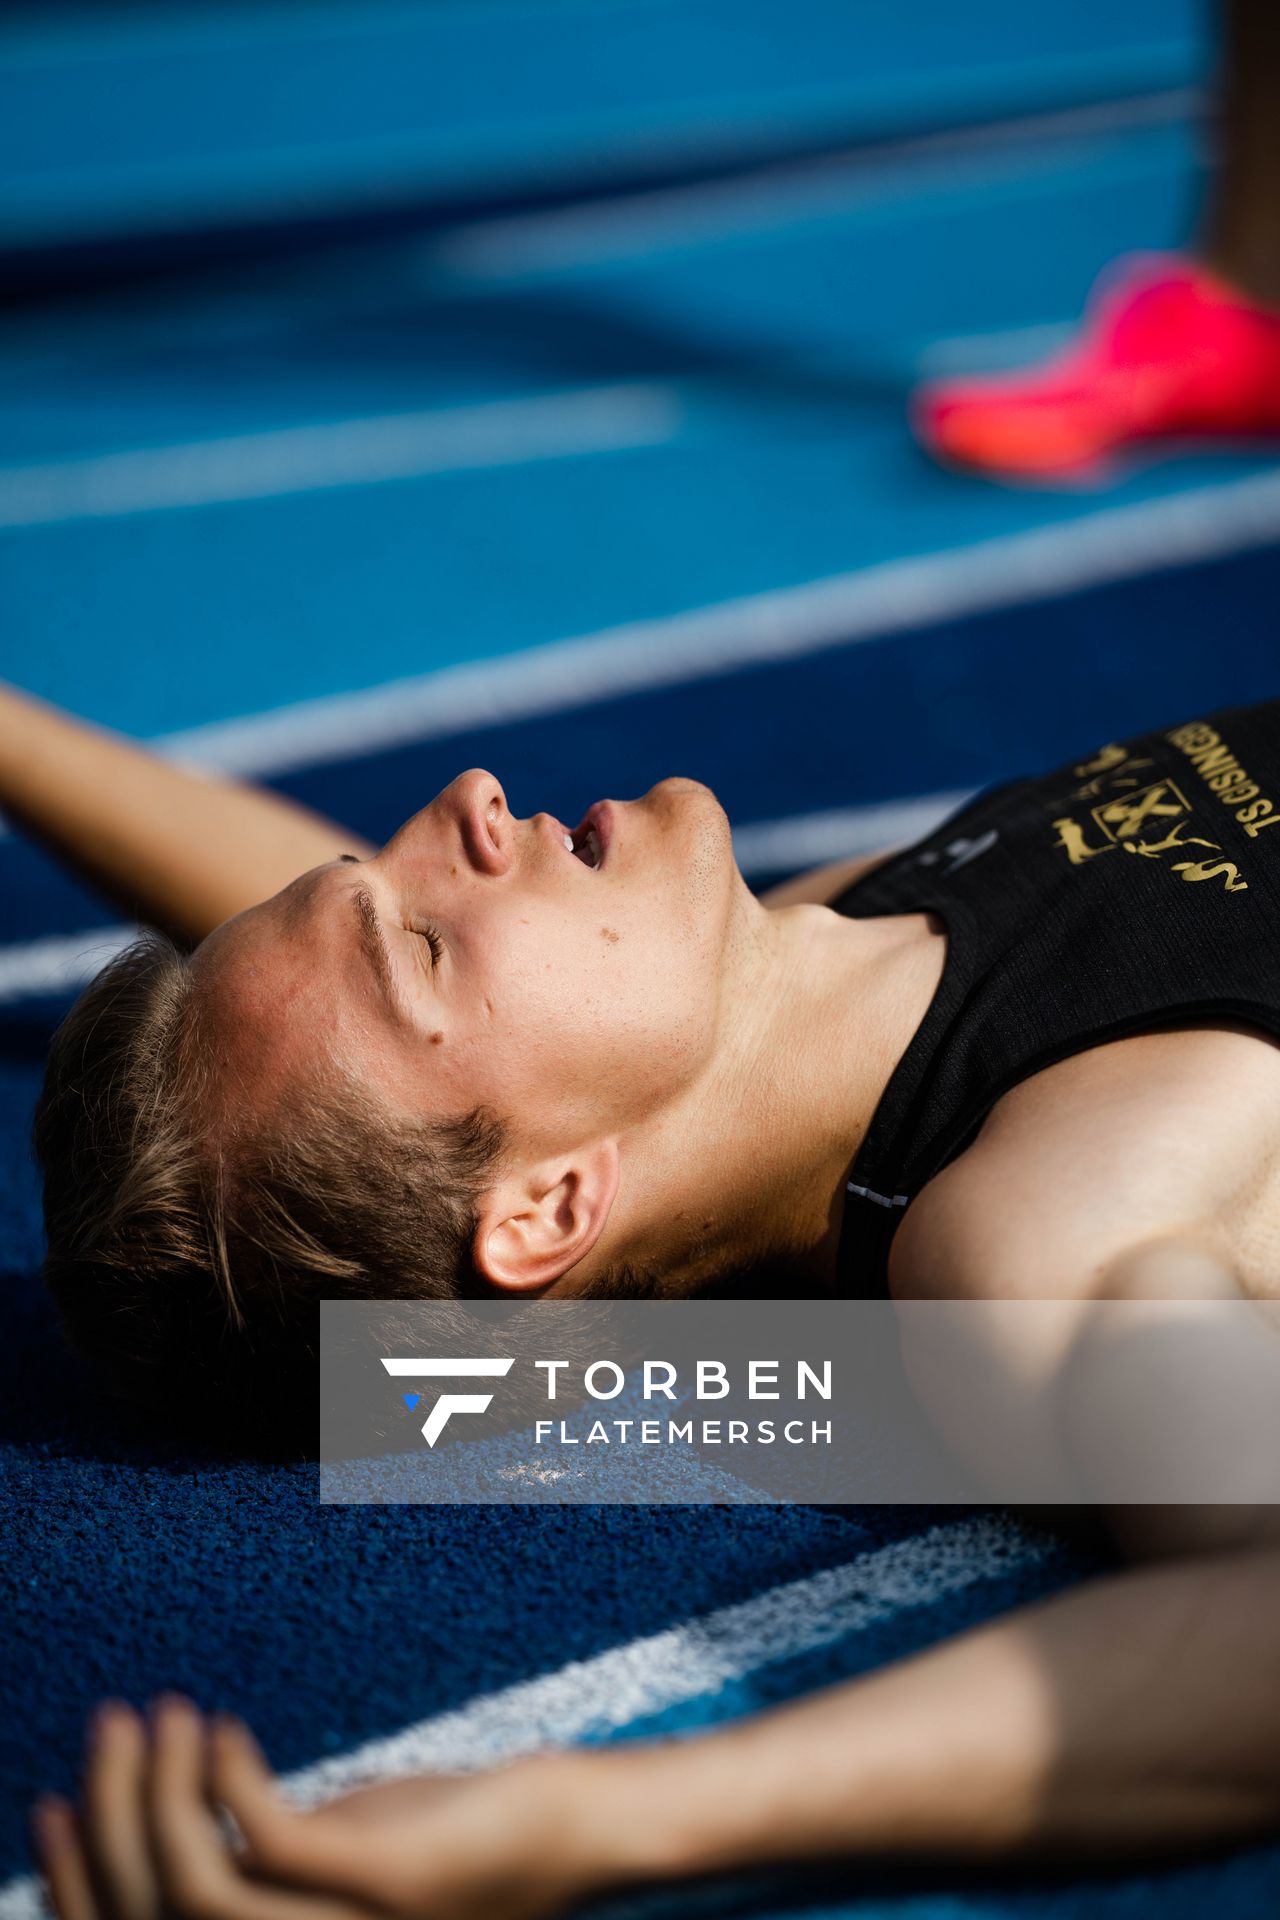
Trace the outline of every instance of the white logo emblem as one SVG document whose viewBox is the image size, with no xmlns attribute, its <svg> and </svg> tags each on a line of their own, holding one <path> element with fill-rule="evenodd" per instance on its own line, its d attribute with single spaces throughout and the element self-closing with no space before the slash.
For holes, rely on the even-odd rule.
<svg viewBox="0 0 1280 1920">
<path fill-rule="evenodd" d="M 514 1363 L 513 1358 L 405 1359 L 383 1357 L 382 1364 L 393 1377 L 440 1379 L 502 1378 L 506 1375 Z M 445 1393 L 440 1394 L 421 1430 L 428 1445 L 433 1447 L 453 1413 L 481 1414 L 488 1410 L 493 1397 L 492 1393 Z"/>
<path fill-rule="evenodd" d="M 960 837 L 946 844 L 942 851 L 931 850 L 917 856 L 917 863 L 926 866 L 936 866 L 945 853 L 949 863 L 943 868 L 943 877 L 947 877 L 987 852 L 995 845 L 999 837 L 998 829 L 992 829 L 983 835 L 971 838 Z"/>
</svg>

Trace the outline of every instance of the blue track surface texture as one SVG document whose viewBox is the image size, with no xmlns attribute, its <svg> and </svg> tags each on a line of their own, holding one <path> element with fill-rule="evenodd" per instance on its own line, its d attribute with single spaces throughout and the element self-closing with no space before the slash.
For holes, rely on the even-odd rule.
<svg viewBox="0 0 1280 1920">
<path fill-rule="evenodd" d="M 239 4 L 174 9 L 117 7 L 87 22 L 82 9 L 55 5 L 12 16 L 0 46 L 0 173 L 8 183 L 0 211 L 0 246 L 35 247 L 320 215 L 483 194 L 501 198 L 753 157 L 1189 83 L 1202 63 L 1201 22 L 1189 0 L 1085 0 L 1030 11 L 1007 0 L 985 0 L 981 11 L 932 7 L 923 59 L 920 15 L 886 0 L 797 0 L 782 17 L 772 0 L 434 0 L 429 4 Z"/>
<path fill-rule="evenodd" d="M 455 0 L 367 7 L 281 3 L 255 7 L 8 10 L 0 34 L 0 274 L 45 273 L 45 286 L 0 316 L 0 603 L 4 676 L 163 748 L 266 779 L 378 837 L 468 763 L 492 766 L 517 809 L 576 817 L 592 799 L 684 770 L 722 794 L 754 881 L 914 830 L 965 792 L 1146 726 L 1276 694 L 1280 473 L 1267 447 L 1141 463 L 1094 492 L 1008 491 L 932 469 L 907 436 L 903 401 L 921 371 L 1026 359 L 1059 337 L 1114 254 L 1176 243 L 1200 185 L 1200 23 L 1180 0 L 837 4 L 837 0 Z M 106 1693 L 140 1701 L 167 1685 L 248 1716 L 278 1767 L 316 1783 L 383 1766 L 397 1736 L 426 1764 L 463 1763 L 549 1739 L 599 1740 L 706 1725 L 873 1666 L 1099 1570 L 1098 1557 L 999 1515 L 840 1508 L 321 1508 L 313 1473 L 186 1457 L 118 1420 L 60 1346 L 38 1283 L 39 1211 L 24 1140 L 50 1029 L 121 923 L 30 846 L 0 837 L 0 1262 L 7 1307 L 0 1361 L 0 1920 L 32 1914 L 22 1810 L 34 1790 L 72 1785 L 84 1713 Z M 625 1911 L 947 1920 L 1174 1920 L 1280 1911 L 1280 1850 L 1263 1848 L 1161 1872 L 981 1884 L 941 1872 L 711 1889 Z"/>
</svg>

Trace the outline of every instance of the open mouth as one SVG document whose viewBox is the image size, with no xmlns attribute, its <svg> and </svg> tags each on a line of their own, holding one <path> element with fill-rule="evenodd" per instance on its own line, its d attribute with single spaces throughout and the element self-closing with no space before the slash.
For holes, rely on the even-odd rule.
<svg viewBox="0 0 1280 1920">
<path fill-rule="evenodd" d="M 573 832 L 564 831 L 564 843 L 569 852 L 591 870 L 597 870 L 603 863 L 607 852 L 609 835 L 606 817 L 606 803 L 596 803 Z"/>
<path fill-rule="evenodd" d="M 599 867 L 603 855 L 599 836 L 594 826 L 582 826 L 574 834 L 565 833 L 564 840 L 567 849 L 578 859 L 593 870 Z"/>
</svg>

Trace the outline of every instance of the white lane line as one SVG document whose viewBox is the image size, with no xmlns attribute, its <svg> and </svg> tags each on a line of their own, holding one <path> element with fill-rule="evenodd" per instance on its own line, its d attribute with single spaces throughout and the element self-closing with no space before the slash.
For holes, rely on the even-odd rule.
<svg viewBox="0 0 1280 1920">
<path fill-rule="evenodd" d="M 1035 1564 L 1052 1550 L 1051 1536 L 1030 1531 L 1009 1516 L 995 1515 L 939 1525 L 854 1560 L 496 1693 L 300 1771 L 285 1782 L 290 1797 L 309 1805 L 361 1783 L 418 1771 L 472 1769 L 548 1746 L 559 1746 L 615 1732 L 676 1705 L 709 1697 L 752 1671 L 818 1649 L 885 1621 L 906 1608 L 935 1604 L 984 1580 Z"/>
<path fill-rule="evenodd" d="M 885 1621 L 906 1608 L 933 1605 L 982 1581 L 1035 1565 L 1052 1551 L 1052 1537 L 1029 1530 L 1009 1516 L 995 1515 L 943 1524 L 830 1569 L 500 1691 L 284 1777 L 282 1784 L 291 1800 L 311 1805 L 359 1785 L 421 1770 L 464 1771 L 533 1751 L 619 1731 L 643 1718 L 715 1693 L 754 1670 L 826 1646 Z M 42 1920 L 46 1912 L 35 1876 L 22 1875 L 0 1888 L 0 1920 Z"/>
<path fill-rule="evenodd" d="M 1064 320 L 977 334 L 952 336 L 934 340 L 917 356 L 916 369 L 919 377 L 932 379 L 957 373 L 994 371 L 1028 364 L 1056 354 L 1066 346 L 1077 331 L 1079 321 Z"/>
<path fill-rule="evenodd" d="M 325 697 L 274 711 L 162 736 L 151 743 L 160 754 L 195 766 L 258 778 L 495 725 L 588 706 L 614 697 L 714 677 L 739 667 L 779 662 L 1021 603 L 1028 604 L 1156 570 L 1194 564 L 1263 547 L 1280 537 L 1280 473 L 1265 474 L 1104 512 L 954 550 L 882 564 L 844 575 L 607 630 L 476 663 L 454 666 L 360 692 Z M 840 826 L 814 860 L 855 855 Z M 755 871 L 765 871 L 773 858 L 751 854 Z M 73 936 L 76 947 L 106 937 L 95 933 Z"/>
<path fill-rule="evenodd" d="M 66 936 L 49 937 L 0 949 L 0 1005 L 42 995 L 59 995 L 76 991 L 92 980 L 105 964 L 139 935 L 138 927 L 107 926 Z"/>
<path fill-rule="evenodd" d="M 741 204 L 749 227 L 751 197 L 764 194 L 772 218 L 789 211 L 776 196 L 790 195 L 790 211 L 801 218 L 845 197 L 851 208 L 927 186 L 926 165 L 940 184 L 945 162 L 947 184 L 1008 175 L 1005 147 L 1064 136 L 1110 137 L 1195 117 L 1206 109 L 1206 96 L 1195 88 L 1170 90 L 935 135 L 919 136 L 797 161 L 774 161 L 726 183 L 698 182 L 625 195 L 618 202 L 484 217 L 407 250 L 404 239 L 325 255 L 346 273 L 342 286 L 324 286 L 326 312 L 352 314 L 384 309 L 385 292 L 378 277 L 390 266 L 396 276 L 425 269 L 429 286 L 443 269 L 468 276 L 473 244 L 480 279 L 501 271 L 506 258 L 515 272 L 526 249 L 534 266 L 543 260 L 543 243 L 537 236 L 552 221 L 551 246 L 593 247 L 596 222 L 616 203 L 631 223 L 656 214 L 661 222 L 693 198 L 692 213 L 701 201 L 712 231 Z M 219 298 L 208 288 L 149 301 L 145 322 L 130 301 L 96 299 L 91 316 L 94 342 L 124 337 L 134 347 L 159 338 L 169 348 L 177 337 L 218 342 L 296 326 L 299 295 L 309 288 L 296 261 L 285 275 L 259 285 L 256 292 Z M 18 350 L 26 367 L 57 365 L 78 352 L 78 322 L 63 321 L 53 335 L 42 318 L 40 324 L 10 321 L 4 327 L 3 348 L 10 366 Z M 950 164 L 956 149 L 974 152 L 957 175 Z M 1034 161 L 1042 169 L 1045 161 L 1028 153 L 1015 162 L 1020 175 Z M 580 241 L 562 222 L 584 220 Z M 993 148 L 992 167 L 983 174 L 980 153 Z M 457 239 L 457 260 L 441 251 Z M 607 258 L 610 237 L 602 235 Z M 495 234 L 492 250 L 484 236 Z"/>
<path fill-rule="evenodd" d="M 1052 1539 L 1000 1515 L 940 1525 L 841 1565 L 488 1696 L 293 1774 L 285 1783 L 291 1798 L 308 1805 L 365 1782 L 433 1769 L 464 1770 L 614 1732 L 681 1703 L 708 1697 L 758 1668 L 810 1652 L 883 1622 L 905 1608 L 935 1604 L 980 1582 L 1038 1562 L 1051 1550 Z"/>
<path fill-rule="evenodd" d="M 1184 566 L 1265 546 L 1280 536 L 1280 471 L 1093 514 L 948 551 L 896 560 L 804 584 L 616 627 L 482 661 L 455 665 L 365 691 L 313 699 L 284 709 L 169 735 L 155 745 L 175 758 L 227 772 L 264 776 L 542 715 L 583 708 L 618 696 L 684 684 L 752 666 L 781 662 L 1019 604 L 1029 604 L 1164 568 Z"/>
<path fill-rule="evenodd" d="M 622 385 L 481 404 L 477 406 L 386 415 L 0 469 L 0 527 L 22 527 L 89 518 L 114 517 L 402 480 L 442 472 L 515 465 L 658 444 L 675 437 L 681 422 L 680 402 L 672 389 L 655 385 Z"/>
<path fill-rule="evenodd" d="M 1030 143 L 1095 140 L 1182 122 L 1204 111 L 1204 91 L 1188 87 L 1017 117 L 973 127 L 900 138 L 832 154 L 768 164 L 728 180 L 695 182 L 616 196 L 600 202 L 479 220 L 423 245 L 423 264 L 474 280 L 495 281 L 524 274 L 599 264 L 818 215 L 827 215 L 924 187 L 930 175 L 949 188 L 1008 174 L 1062 167 L 1060 152 L 1028 153 Z"/>
<path fill-rule="evenodd" d="M 973 795 L 972 790 L 952 790 L 876 805 L 811 813 L 735 828 L 733 838 L 735 857 L 745 876 L 796 871 L 830 862 L 901 848 L 923 838 Z"/>
</svg>

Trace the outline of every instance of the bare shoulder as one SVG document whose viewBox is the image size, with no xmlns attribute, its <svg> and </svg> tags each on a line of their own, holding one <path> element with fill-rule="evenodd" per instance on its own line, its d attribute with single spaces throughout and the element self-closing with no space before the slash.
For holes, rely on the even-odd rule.
<svg viewBox="0 0 1280 1920">
<path fill-rule="evenodd" d="M 1087 1298 L 1114 1291 L 1126 1263 L 1146 1259 L 1149 1282 L 1154 1248 L 1185 1250 L 1159 1256 L 1166 1263 L 1184 1261 L 1190 1291 L 1199 1291 L 1194 1262 L 1208 1262 L 1201 1275 L 1207 1287 L 1210 1269 L 1255 1297 L 1280 1297 L 1280 1047 L 1252 1031 L 1208 1025 L 1127 1039 L 1089 1050 L 1032 1076 L 998 1102 L 970 1147 L 926 1187 L 907 1211 L 894 1243 L 890 1278 L 900 1296 Z"/>
</svg>

